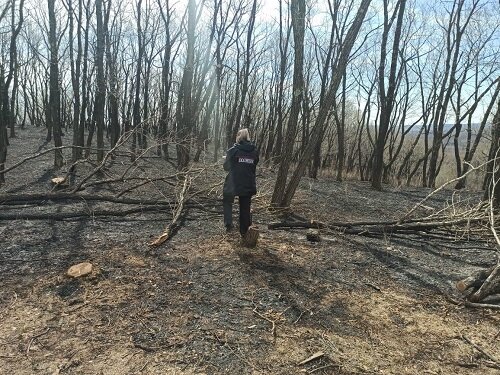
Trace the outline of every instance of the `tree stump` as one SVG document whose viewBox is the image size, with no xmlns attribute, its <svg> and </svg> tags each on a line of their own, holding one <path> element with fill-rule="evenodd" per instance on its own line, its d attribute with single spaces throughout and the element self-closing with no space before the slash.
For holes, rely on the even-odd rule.
<svg viewBox="0 0 500 375">
<path fill-rule="evenodd" d="M 67 177 L 56 177 L 51 179 L 51 182 L 54 187 L 54 188 L 52 189 L 57 190 L 69 187 L 69 181 L 65 178 Z"/>
<path fill-rule="evenodd" d="M 75 278 L 87 275 L 91 273 L 93 269 L 93 265 L 91 263 L 87 262 L 83 262 L 83 263 L 76 264 L 72 266 L 68 269 L 67 274 L 69 276 Z"/>
<path fill-rule="evenodd" d="M 247 232 L 243 237 L 242 242 L 243 246 L 251 248 L 253 248 L 256 246 L 259 235 L 259 231 L 257 227 L 255 226 L 250 226 Z"/>
</svg>

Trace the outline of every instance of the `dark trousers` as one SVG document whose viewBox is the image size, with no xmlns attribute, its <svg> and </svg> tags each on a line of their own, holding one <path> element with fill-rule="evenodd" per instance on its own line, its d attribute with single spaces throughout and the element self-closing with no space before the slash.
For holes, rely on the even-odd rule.
<svg viewBox="0 0 500 375">
<path fill-rule="evenodd" d="M 252 223 L 251 212 L 251 196 L 239 196 L 239 220 L 240 228 L 239 228 L 241 235 L 244 235 L 248 230 Z M 232 205 L 234 202 L 234 196 L 224 195 L 223 198 L 224 224 L 227 227 L 233 227 L 232 214 Z"/>
<path fill-rule="evenodd" d="M 234 196 L 230 195 L 223 195 L 223 206 L 224 220 L 224 224 L 226 228 L 231 227 L 233 226 L 232 213 L 232 206 L 234 202 Z"/>
</svg>

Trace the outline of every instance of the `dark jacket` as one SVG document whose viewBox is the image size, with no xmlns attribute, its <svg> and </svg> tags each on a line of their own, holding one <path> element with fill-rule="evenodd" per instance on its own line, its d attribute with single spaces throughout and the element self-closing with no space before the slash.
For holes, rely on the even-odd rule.
<svg viewBox="0 0 500 375">
<path fill-rule="evenodd" d="M 224 169 L 229 172 L 226 178 L 223 191 L 224 195 L 243 196 L 252 196 L 256 194 L 256 166 L 259 160 L 258 152 L 254 144 L 246 141 L 239 142 L 241 143 L 236 144 L 227 151 L 226 158 L 224 162 Z"/>
</svg>

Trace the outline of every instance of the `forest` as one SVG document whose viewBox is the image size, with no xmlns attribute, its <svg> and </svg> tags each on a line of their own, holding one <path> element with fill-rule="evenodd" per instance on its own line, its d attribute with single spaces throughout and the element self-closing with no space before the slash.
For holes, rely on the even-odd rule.
<svg viewBox="0 0 500 375">
<path fill-rule="evenodd" d="M 500 4 L 495 0 L 0 0 L 0 339 L 0 368 L 14 374 L 166 374 L 416 374 L 495 374 L 500 368 L 500 217 Z M 225 232 L 222 219 L 223 157 L 242 128 L 247 128 L 260 156 L 257 172 L 257 194 L 252 201 L 252 220 L 260 235 L 256 248 L 246 248 L 237 235 Z"/>
</svg>

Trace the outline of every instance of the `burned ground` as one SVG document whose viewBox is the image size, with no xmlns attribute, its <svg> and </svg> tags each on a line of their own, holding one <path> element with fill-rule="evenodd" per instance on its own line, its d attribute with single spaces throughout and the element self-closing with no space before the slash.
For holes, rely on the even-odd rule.
<svg viewBox="0 0 500 375">
<path fill-rule="evenodd" d="M 61 220 L 50 219 L 52 213 L 118 209 L 116 204 L 83 201 L 69 204 L 48 201 L 35 205 L 0 205 L 1 214 L 47 213 L 47 220 L 0 220 L 0 368 L 3 374 L 272 374 L 312 373 L 317 374 L 498 374 L 492 360 L 472 346 L 471 341 L 493 357 L 500 358 L 500 313 L 486 309 L 471 309 L 450 303 L 454 282 L 474 269 L 491 265 L 496 257 L 489 242 L 460 240 L 437 241 L 417 235 L 391 235 L 375 238 L 328 232 L 319 243 L 307 242 L 304 230 L 267 230 L 268 223 L 278 220 L 265 210 L 273 175 L 271 168 L 261 167 L 259 181 L 262 193 L 254 201 L 254 219 L 263 233 L 256 249 L 241 248 L 237 237 L 223 232 L 218 202 L 222 172 L 200 162 L 195 190 L 210 180 L 210 204 L 199 195 L 192 197 L 201 204 L 189 208 L 175 236 L 161 247 L 151 249 L 147 243 L 159 235 L 172 218 L 172 209 L 134 213 L 123 217 L 88 215 Z M 326 221 L 388 220 L 400 217 L 431 191 L 424 189 L 387 187 L 384 192 L 374 192 L 363 182 L 304 179 L 294 202 L 294 212 L 305 218 Z M 51 168 L 51 154 L 29 162 L 8 174 L 0 193 L 48 192 L 51 188 L 50 179 L 59 173 Z M 38 149 L 43 150 L 42 133 L 36 134 L 30 129 L 12 140 L 9 155 L 10 165 Z M 478 195 L 472 192 L 456 193 L 444 190 L 428 201 L 419 212 L 420 216 L 458 201 L 474 203 Z M 138 198 L 171 197 L 176 188 L 161 180 L 126 195 Z M 152 156 L 137 165 L 136 175 L 173 174 L 172 165 Z M 86 260 L 95 266 L 93 274 L 77 280 L 64 276 L 69 266 Z M 112 185 L 87 189 L 88 194 L 112 194 L 121 188 Z M 127 163 L 125 156 L 114 160 L 115 169 Z M 302 361 L 319 352 L 319 358 L 300 365 Z"/>
</svg>

